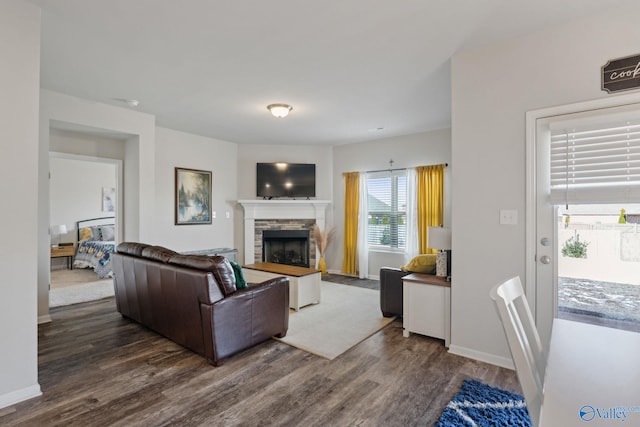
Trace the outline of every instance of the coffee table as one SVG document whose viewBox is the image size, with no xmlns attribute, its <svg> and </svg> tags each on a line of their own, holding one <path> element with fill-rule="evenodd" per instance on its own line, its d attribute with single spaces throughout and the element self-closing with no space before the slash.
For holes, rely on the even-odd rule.
<svg viewBox="0 0 640 427">
<path fill-rule="evenodd" d="M 302 307 L 312 304 L 316 304 L 320 302 L 321 296 L 320 284 L 321 280 L 321 274 L 319 270 L 310 268 L 263 262 L 245 265 L 243 267 L 245 279 L 249 282 L 257 283 L 277 277 L 285 276 L 289 278 L 290 284 L 289 288 L 290 302 L 290 308 L 297 311 Z"/>
</svg>

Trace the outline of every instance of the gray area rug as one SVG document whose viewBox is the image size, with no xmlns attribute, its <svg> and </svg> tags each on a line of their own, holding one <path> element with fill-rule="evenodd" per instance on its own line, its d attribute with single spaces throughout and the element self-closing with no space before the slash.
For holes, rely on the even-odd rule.
<svg viewBox="0 0 640 427">
<path fill-rule="evenodd" d="M 321 281 L 321 303 L 304 307 L 297 312 L 291 311 L 289 321 L 289 328 L 286 337 L 277 340 L 300 349 L 327 359 L 332 360 L 377 332 L 392 322 L 394 318 L 384 318 L 381 313 L 379 299 L 380 291 Z"/>
</svg>

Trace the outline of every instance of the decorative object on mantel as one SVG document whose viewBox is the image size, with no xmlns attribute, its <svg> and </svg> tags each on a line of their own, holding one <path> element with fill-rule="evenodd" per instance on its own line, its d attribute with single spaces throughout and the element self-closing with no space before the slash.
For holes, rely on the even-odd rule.
<svg viewBox="0 0 640 427">
<path fill-rule="evenodd" d="M 451 271 L 451 231 L 449 228 L 439 227 L 428 227 L 428 239 L 427 246 L 432 249 L 438 249 L 441 251 L 437 253 L 436 264 L 436 276 L 446 276 L 448 281 L 450 279 Z"/>
<path fill-rule="evenodd" d="M 331 228 L 324 231 L 325 232 L 321 231 L 318 225 L 314 223 L 313 228 L 313 233 L 318 247 L 319 253 L 319 257 L 318 268 L 322 274 L 327 274 L 326 266 L 326 262 L 324 256 L 327 248 L 332 241 L 335 234 L 335 229 Z"/>
<path fill-rule="evenodd" d="M 640 54 L 631 56 L 613 59 L 609 60 L 602 68 L 602 90 L 612 93 L 640 88 Z"/>
<path fill-rule="evenodd" d="M 202 224 L 211 224 L 212 171 L 208 171 L 181 168 L 175 167 L 175 225 Z"/>
</svg>

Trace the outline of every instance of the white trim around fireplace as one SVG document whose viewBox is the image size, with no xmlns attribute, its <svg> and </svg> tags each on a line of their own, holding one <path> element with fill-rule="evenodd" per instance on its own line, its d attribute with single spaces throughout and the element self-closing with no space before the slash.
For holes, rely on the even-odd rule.
<svg viewBox="0 0 640 427">
<path fill-rule="evenodd" d="M 244 263 L 249 264 L 254 263 L 255 219 L 315 219 L 316 223 L 321 230 L 325 230 L 326 208 L 331 202 L 328 200 L 238 200 L 238 203 L 243 206 L 244 212 Z"/>
</svg>

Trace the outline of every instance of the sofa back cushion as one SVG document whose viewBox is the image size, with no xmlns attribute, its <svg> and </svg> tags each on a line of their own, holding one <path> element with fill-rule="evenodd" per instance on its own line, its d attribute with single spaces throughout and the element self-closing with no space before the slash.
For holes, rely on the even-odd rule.
<svg viewBox="0 0 640 427">
<path fill-rule="evenodd" d="M 222 256 L 188 255 L 182 255 L 178 254 L 172 256 L 167 263 L 184 267 L 211 272 L 216 280 L 222 291 L 225 296 L 232 294 L 237 291 L 234 272 L 228 260 Z"/>
<path fill-rule="evenodd" d="M 116 250 L 117 252 L 140 257 L 144 249 L 151 246 L 143 243 L 131 242 L 122 242 L 117 246 Z"/>
<path fill-rule="evenodd" d="M 141 255 L 142 257 L 157 261 L 164 263 L 167 263 L 171 257 L 178 254 L 178 253 L 170 249 L 159 246 L 148 246 L 142 250 Z"/>
</svg>

